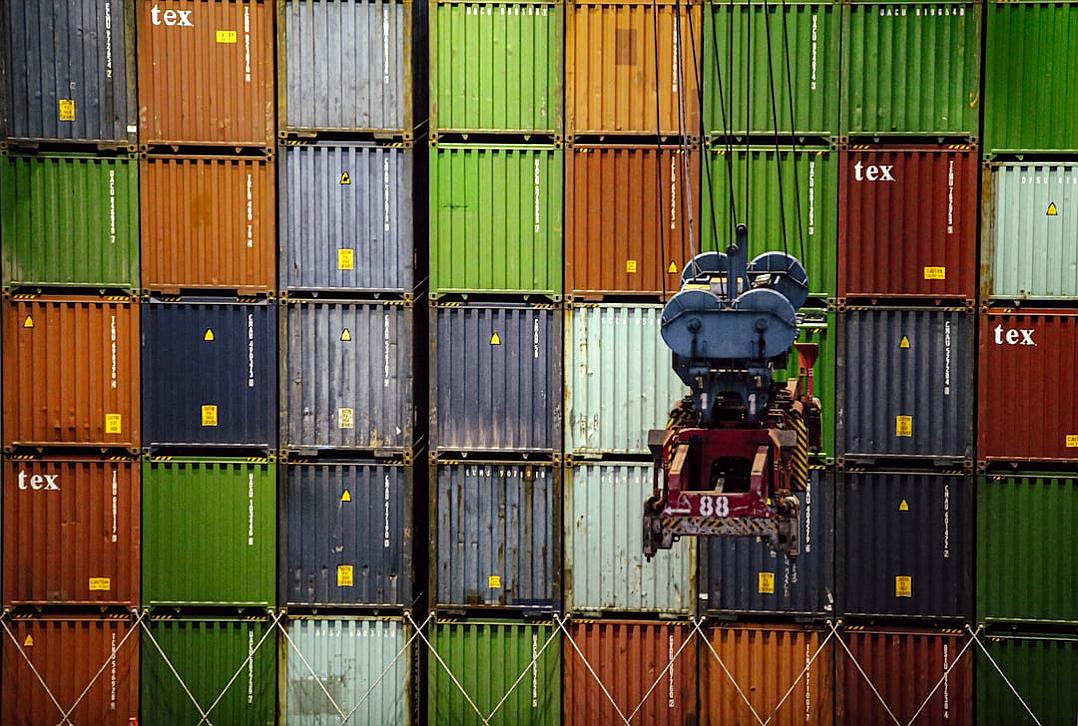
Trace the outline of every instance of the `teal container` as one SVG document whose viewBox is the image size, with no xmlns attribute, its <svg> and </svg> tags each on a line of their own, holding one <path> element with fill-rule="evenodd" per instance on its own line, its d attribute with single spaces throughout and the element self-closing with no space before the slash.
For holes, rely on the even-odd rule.
<svg viewBox="0 0 1078 726">
<path fill-rule="evenodd" d="M 1078 642 L 1074 636 L 1031 636 L 984 637 L 987 651 L 1042 726 L 1073 726 L 1078 720 Z M 982 726 L 1011 726 L 1035 722 L 986 656 L 978 650 L 976 656 L 977 725 Z"/>
</svg>

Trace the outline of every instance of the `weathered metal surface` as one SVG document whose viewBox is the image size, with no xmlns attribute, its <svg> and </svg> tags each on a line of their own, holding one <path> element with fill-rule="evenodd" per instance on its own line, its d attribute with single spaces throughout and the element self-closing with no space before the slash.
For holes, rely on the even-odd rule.
<svg viewBox="0 0 1078 726">
<path fill-rule="evenodd" d="M 976 711 L 979 725 L 987 726 L 1003 726 L 1031 722 L 1027 706 L 1041 724 L 1068 726 L 1078 718 L 1078 690 L 1073 687 L 1078 681 L 1078 640 L 1072 636 L 994 636 L 986 638 L 986 647 L 995 665 L 983 654 L 978 652 L 976 677 L 977 693 Z M 996 666 L 1008 677 L 1009 685 L 1001 676 Z M 1022 701 L 1015 697 L 1015 691 L 1022 696 Z"/>
</svg>

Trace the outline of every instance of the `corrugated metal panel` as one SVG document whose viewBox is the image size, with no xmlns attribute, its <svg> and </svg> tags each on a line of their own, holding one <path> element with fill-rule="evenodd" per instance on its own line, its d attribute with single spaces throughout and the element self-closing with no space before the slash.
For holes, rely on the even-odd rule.
<svg viewBox="0 0 1078 726">
<path fill-rule="evenodd" d="M 146 443 L 152 446 L 185 445 L 249 446 L 270 449 L 276 447 L 277 405 L 276 305 L 264 303 L 149 303 L 143 305 L 144 328 L 143 345 L 145 360 L 143 383 L 147 428 Z"/>
<path fill-rule="evenodd" d="M 135 632 L 124 640 L 132 626 L 128 619 L 80 617 L 76 618 L 12 618 L 7 625 L 30 662 L 26 661 L 7 634 L 3 638 L 0 719 L 6 726 L 36 726 L 59 723 L 128 726 L 137 720 L 139 711 L 139 636 Z M 58 708 L 38 679 L 39 674 L 62 708 Z M 61 721 L 64 713 L 78 703 L 66 721 Z M 89 682 L 104 668 L 91 687 Z"/>
<path fill-rule="evenodd" d="M 843 315 L 839 335 L 837 429 L 839 448 L 847 457 L 897 456 L 923 459 L 972 458 L 973 348 L 973 317 L 964 309 L 905 309 L 878 307 L 870 308 L 849 308 Z"/>
<path fill-rule="evenodd" d="M 448 2 L 443 0 L 431 5 L 431 133 L 489 131 L 561 135 L 563 124 L 564 6 L 547 0 L 520 3 Z"/>
<path fill-rule="evenodd" d="M 768 723 L 783 726 L 798 724 L 830 725 L 833 721 L 833 662 L 835 648 L 825 644 L 824 632 L 787 625 L 748 626 L 744 625 L 724 625 L 704 630 L 710 648 L 700 648 L 701 672 L 700 723 L 704 725 L 746 726 L 759 723 L 738 692 L 739 687 L 758 715 Z M 721 659 L 730 675 L 725 674 L 717 658 Z"/>
<path fill-rule="evenodd" d="M 432 467 L 431 481 L 437 483 L 437 489 L 431 492 L 431 511 L 437 513 L 430 542 L 431 575 L 434 606 L 540 608 L 554 611 L 560 604 L 561 553 L 558 524 L 561 520 L 561 469 L 547 465 L 502 465 L 482 463 L 454 463 Z"/>
<path fill-rule="evenodd" d="M 214 460 L 166 457 L 162 460 L 146 458 L 143 468 L 143 602 L 145 606 L 170 605 L 274 605 L 276 548 L 276 464 L 256 463 L 242 459 Z"/>
<path fill-rule="evenodd" d="M 834 136 L 839 130 L 838 88 L 840 69 L 840 30 L 841 8 L 837 5 L 817 3 L 779 5 L 710 4 L 704 21 L 705 129 L 708 134 L 758 134 L 795 132 L 816 136 Z"/>
<path fill-rule="evenodd" d="M 430 438 L 435 451 L 479 451 L 556 452 L 561 450 L 562 401 L 562 315 L 551 305 L 460 305 L 436 305 L 431 312 Z"/>
<path fill-rule="evenodd" d="M 743 223 L 749 227 L 749 259 L 767 250 L 785 250 L 803 262 L 807 269 L 811 295 L 819 297 L 830 297 L 836 294 L 838 191 L 838 153 L 825 149 L 781 149 L 777 155 L 773 148 L 737 149 L 728 154 L 725 149 L 716 147 L 709 150 L 710 173 L 704 177 L 702 228 L 705 250 L 724 249 L 733 243 L 736 224 Z M 781 161 L 782 192 L 779 186 L 779 166 Z M 736 214 L 731 214 L 731 203 L 736 208 Z"/>
<path fill-rule="evenodd" d="M 134 46 L 134 13 L 132 0 L 95 1 L 91 0 L 38 0 L 7 3 L 4 9 L 4 119 L 2 135 L 7 138 L 33 141 L 59 140 L 127 145 L 136 142 L 136 112 Z"/>
<path fill-rule="evenodd" d="M 432 294 L 475 291 L 560 295 L 562 290 L 563 242 L 563 150 L 553 146 L 472 146 L 440 144 L 430 148 L 430 290 Z"/>
<path fill-rule="evenodd" d="M 995 164 L 989 166 L 984 178 L 983 206 L 985 226 L 982 257 L 982 298 L 1002 300 L 1043 299 L 1073 299 L 1078 297 L 1078 222 L 1078 163 L 1048 162 Z"/>
<path fill-rule="evenodd" d="M 566 25 L 566 136 L 618 134 L 694 134 L 700 127 L 699 93 L 696 74 L 691 70 L 700 66 L 698 57 L 701 47 L 701 8 L 660 4 L 656 7 L 645 3 L 606 3 L 587 0 L 570 5 Z M 657 12 L 659 69 L 656 74 L 656 13 Z"/>
<path fill-rule="evenodd" d="M 672 294 L 680 289 L 680 269 L 695 249 L 700 250 L 699 220 L 697 212 L 700 195 L 700 153 L 695 150 L 687 154 L 678 148 L 617 145 L 573 146 L 566 163 L 566 196 L 565 289 L 574 296 L 586 298 L 637 293 Z"/>
<path fill-rule="evenodd" d="M 979 124 L 982 8 L 976 3 L 901 4 L 852 4 L 845 11 L 843 25 L 843 63 L 842 84 L 843 132 L 848 134 L 977 135 Z"/>
<path fill-rule="evenodd" d="M 838 585 L 841 609 L 844 614 L 949 618 L 969 618 L 971 609 L 973 552 L 973 481 L 959 474 L 876 472 L 844 474 L 838 500 Z"/>
<path fill-rule="evenodd" d="M 339 619 L 304 618 L 288 620 L 287 628 L 292 644 L 281 639 L 282 669 L 287 673 L 285 686 L 280 694 L 280 710 L 289 726 L 322 726 L 339 721 L 340 717 L 322 687 L 346 713 L 359 704 L 352 717 L 353 724 L 404 725 L 412 724 L 412 648 L 405 640 L 411 637 L 409 627 L 400 619 L 350 618 Z"/>
<path fill-rule="evenodd" d="M 39 298 L 10 300 L 4 304 L 3 399 L 3 446 L 72 445 L 137 448 L 140 442 L 139 304 L 126 298 L 100 299 L 54 296 Z"/>
<path fill-rule="evenodd" d="M 285 530 L 280 537 L 286 542 L 282 577 L 287 604 L 306 606 L 366 604 L 408 606 L 412 601 L 412 566 L 415 541 L 412 518 L 412 502 L 414 494 L 413 468 L 398 463 L 372 463 L 290 464 L 285 467 Z"/>
<path fill-rule="evenodd" d="M 700 609 L 713 613 L 789 613 L 832 616 L 836 612 L 834 584 L 835 484 L 833 470 L 815 468 L 807 491 L 795 493 L 800 503 L 800 555 L 792 560 L 774 553 L 767 543 L 744 537 L 709 537 L 701 539 L 700 588 Z"/>
<path fill-rule="evenodd" d="M 1078 682 L 1078 640 L 1064 636 L 1027 637 L 988 637 L 985 648 L 1010 682 L 1008 686 L 989 659 L 977 653 L 977 707 L 978 723 L 984 726 L 1008 726 L 1031 721 L 1023 703 L 1016 698 L 1012 689 L 1016 690 L 1041 724 L 1069 726 L 1078 718 L 1078 690 L 1073 685 Z"/>
<path fill-rule="evenodd" d="M 280 336 L 282 372 L 281 398 L 284 406 L 281 416 L 282 448 L 290 450 L 323 449 L 411 452 L 415 441 L 413 334 L 415 326 L 413 305 L 397 302 L 357 304 L 316 300 L 312 301 L 291 301 L 282 309 L 287 319 Z"/>
<path fill-rule="evenodd" d="M 279 152 L 280 287 L 284 290 L 396 291 L 409 292 L 416 286 L 414 239 L 415 202 L 413 194 L 415 150 L 412 146 L 337 145 L 281 146 Z"/>
<path fill-rule="evenodd" d="M 1074 526 L 1078 519 L 1078 479 L 1048 474 L 1018 476 L 987 476 L 980 479 L 977 491 L 977 621 L 1078 623 L 1078 562 L 1074 545 Z"/>
<path fill-rule="evenodd" d="M 895 147 L 856 147 L 841 153 L 842 169 L 839 234 L 839 295 L 853 297 L 896 297 L 976 299 L 978 200 L 978 152 L 969 146 L 923 148 Z"/>
<path fill-rule="evenodd" d="M 619 454 L 648 454 L 648 430 L 664 428 L 671 409 L 685 394 L 685 386 L 672 370 L 670 352 L 660 336 L 661 305 L 572 305 L 568 310 L 565 346 L 565 365 L 568 376 L 565 387 L 565 452 L 578 457 L 608 453 Z"/>
<path fill-rule="evenodd" d="M 427 676 L 428 723 L 435 724 L 510 726 L 557 726 L 561 721 L 562 687 L 561 637 L 553 624 L 473 620 L 465 622 L 441 621 L 432 626 L 431 644 L 437 656 L 428 657 Z M 479 716 L 445 669 L 450 671 L 484 716 Z"/>
<path fill-rule="evenodd" d="M 236 145 L 272 145 L 274 137 L 274 4 L 268 0 L 245 0 L 209 3 L 204 0 L 157 0 L 138 3 L 138 84 L 140 108 L 140 140 L 141 144 Z"/>
<path fill-rule="evenodd" d="M 204 288 L 231 288 L 245 294 L 272 292 L 276 288 L 275 201 L 274 162 L 261 157 L 153 156 L 141 161 L 142 284 L 151 291 L 177 294 L 184 290 Z"/>
<path fill-rule="evenodd" d="M 135 289 L 139 284 L 138 187 L 138 165 L 129 157 L 107 158 L 78 155 L 49 154 L 32 156 L 7 156 L 0 158 L 0 206 L 2 210 L 3 260 L 3 280 L 5 288 L 25 286 L 78 286 Z"/>
<path fill-rule="evenodd" d="M 835 311 L 804 308 L 799 311 L 798 342 L 816 344 L 818 356 L 812 370 L 813 382 L 813 395 L 821 401 L 821 448 L 817 456 L 831 463 L 835 454 L 835 418 L 836 412 L 835 379 L 837 361 L 836 344 L 837 333 Z M 799 359 L 795 351 L 790 353 L 787 369 L 775 372 L 775 380 L 782 382 L 800 374 Z"/>
<path fill-rule="evenodd" d="M 689 624 L 623 621 L 579 621 L 568 626 L 575 645 L 565 641 L 563 658 L 565 663 L 564 723 L 568 726 L 617 723 L 635 712 L 633 723 L 654 726 L 662 724 L 692 726 L 697 723 L 697 643 Z M 617 704 L 617 711 L 603 691 L 603 686 Z"/>
<path fill-rule="evenodd" d="M 29 604 L 139 605 L 141 512 L 139 465 L 131 461 L 68 460 L 3 460 L 3 534 L 3 601 L 6 606 Z"/>
<path fill-rule="evenodd" d="M 641 516 L 643 503 L 652 491 L 652 468 L 650 463 L 600 463 L 575 466 L 568 470 L 565 510 L 565 608 L 571 612 L 612 611 L 692 614 L 696 592 L 696 538 L 685 538 L 672 549 L 661 553 L 648 564 L 643 555 Z"/>
</svg>

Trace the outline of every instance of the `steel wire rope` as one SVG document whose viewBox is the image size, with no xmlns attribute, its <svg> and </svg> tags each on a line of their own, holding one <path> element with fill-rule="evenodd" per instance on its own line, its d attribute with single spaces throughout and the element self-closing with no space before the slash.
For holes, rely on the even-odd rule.
<svg viewBox="0 0 1078 726">
<path fill-rule="evenodd" d="M 780 0 L 782 17 L 788 103 L 790 114 L 791 156 L 794 171 L 793 180 L 800 259 L 802 266 L 806 266 L 805 245 L 799 186 L 799 181 L 796 164 L 796 132 L 794 95 L 789 44 L 786 0 Z"/>
<path fill-rule="evenodd" d="M 685 224 L 681 225 L 682 254 L 685 258 L 686 236 L 688 240 L 689 260 L 696 260 L 696 245 L 693 233 L 695 219 L 693 215 L 694 203 L 692 192 L 690 162 L 691 145 L 688 130 L 687 104 L 684 65 L 685 61 L 684 53 L 685 47 L 682 35 L 681 17 L 682 13 L 682 0 L 675 0 L 675 55 L 673 62 L 672 74 L 676 74 L 678 93 L 678 133 L 683 183 L 684 185 L 681 197 L 684 201 L 685 209 Z M 674 196 L 676 168 L 672 164 L 671 173 L 671 224 L 676 207 Z M 686 3 L 686 7 L 691 21 L 692 6 Z M 695 43 L 693 42 L 691 51 L 695 54 Z M 698 267 L 694 261 L 694 268 L 698 274 Z M 690 24 L 690 35 L 693 28 Z"/>
<path fill-rule="evenodd" d="M 788 248 L 785 212 L 785 200 L 783 182 L 782 156 L 780 146 L 779 123 L 775 86 L 773 50 L 771 40 L 770 6 L 767 0 L 763 0 L 763 11 L 765 27 L 765 41 L 767 48 L 767 56 L 770 100 L 772 119 L 774 125 L 773 132 L 779 203 L 780 236 L 782 241 L 783 253 L 788 256 Z M 795 161 L 793 150 L 790 159 Z M 796 176 L 796 162 L 793 170 Z"/>
<path fill-rule="evenodd" d="M 655 123 L 656 184 L 658 192 L 657 209 L 657 221 L 659 229 L 659 236 L 658 240 L 659 250 L 658 259 L 663 260 L 666 255 L 666 242 L 664 226 L 662 218 L 662 190 L 663 186 L 662 163 L 662 139 L 660 89 L 660 63 L 658 9 L 657 0 L 651 0 L 653 43 L 654 81 Z M 663 302 L 667 298 L 665 270 L 661 270 L 661 289 Z"/>
</svg>

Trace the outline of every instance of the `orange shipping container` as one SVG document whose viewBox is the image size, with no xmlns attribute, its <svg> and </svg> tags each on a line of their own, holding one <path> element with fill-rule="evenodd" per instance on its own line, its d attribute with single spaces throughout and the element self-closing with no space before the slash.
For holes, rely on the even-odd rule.
<svg viewBox="0 0 1078 726">
<path fill-rule="evenodd" d="M 139 316 L 138 303 L 127 298 L 99 299 L 69 296 L 19 296 L 3 305 L 3 438 L 5 447 L 20 446 L 76 445 L 137 449 L 140 443 L 140 409 Z"/>
<path fill-rule="evenodd" d="M 141 190 L 142 286 L 148 291 L 177 294 L 185 290 L 221 288 L 234 289 L 240 294 L 270 293 L 275 287 L 275 186 L 273 161 L 263 157 L 150 156 L 142 161 L 140 178 Z"/>
</svg>

